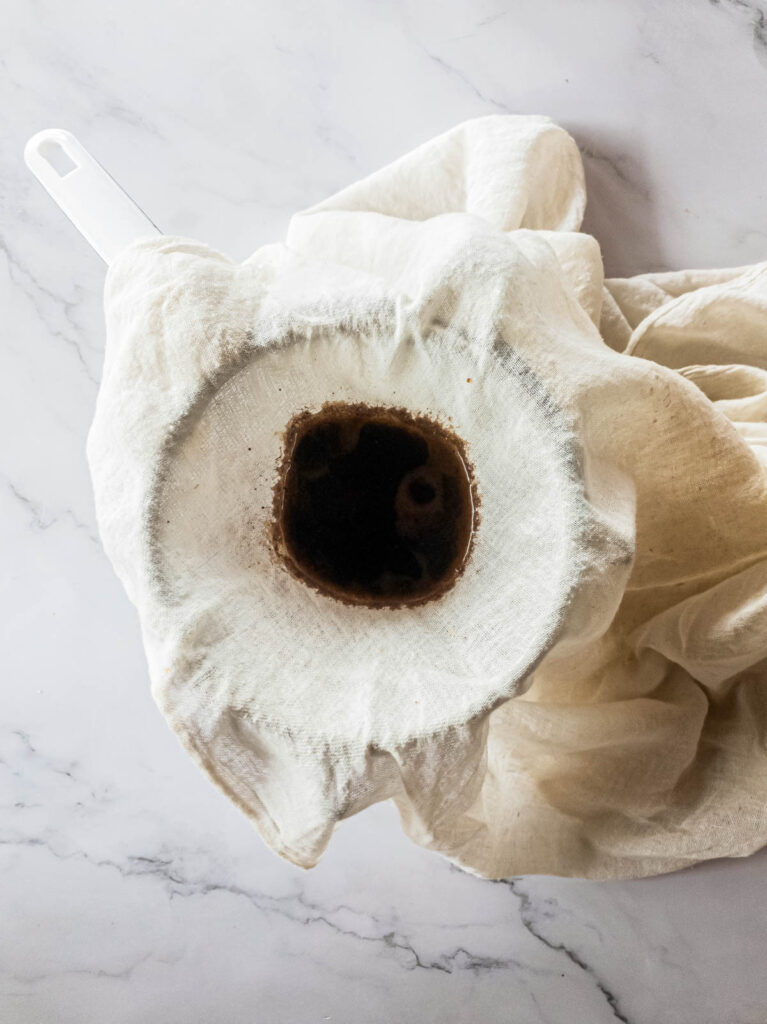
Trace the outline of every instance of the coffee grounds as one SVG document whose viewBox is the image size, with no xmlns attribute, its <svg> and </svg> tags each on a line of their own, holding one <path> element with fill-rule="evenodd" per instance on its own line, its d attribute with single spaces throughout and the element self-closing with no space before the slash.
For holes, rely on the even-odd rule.
<svg viewBox="0 0 767 1024">
<path fill-rule="evenodd" d="M 463 441 L 434 421 L 399 409 L 329 402 L 317 413 L 302 412 L 287 426 L 274 506 L 274 537 L 277 550 L 290 571 L 320 591 L 353 604 L 394 607 L 422 603 L 440 596 L 454 584 L 468 557 L 475 525 L 476 495 Z"/>
</svg>

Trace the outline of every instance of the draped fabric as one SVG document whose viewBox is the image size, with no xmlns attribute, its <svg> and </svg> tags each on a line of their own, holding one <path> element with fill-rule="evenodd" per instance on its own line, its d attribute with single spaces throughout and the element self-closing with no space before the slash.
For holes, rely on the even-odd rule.
<svg viewBox="0 0 767 1024">
<path fill-rule="evenodd" d="M 339 822 L 378 800 L 394 799 L 409 837 L 483 877 L 536 873 L 605 878 L 651 875 L 712 857 L 746 855 L 767 841 L 767 265 L 604 279 L 598 242 L 579 231 L 586 202 L 582 163 L 573 139 L 545 117 L 492 115 L 465 122 L 291 219 L 285 242 L 265 246 L 240 265 L 197 242 L 171 237 L 136 242 L 110 267 L 105 292 L 108 353 L 88 450 L 103 544 L 139 613 L 155 698 L 176 734 L 214 782 L 249 815 L 274 851 L 305 868 L 317 862 Z M 292 416 L 331 400 L 398 406 L 448 423 L 468 445 L 482 512 L 467 570 L 448 593 L 421 608 L 375 609 L 347 606 L 290 576 L 271 550 L 269 526 L 282 431 Z"/>
</svg>

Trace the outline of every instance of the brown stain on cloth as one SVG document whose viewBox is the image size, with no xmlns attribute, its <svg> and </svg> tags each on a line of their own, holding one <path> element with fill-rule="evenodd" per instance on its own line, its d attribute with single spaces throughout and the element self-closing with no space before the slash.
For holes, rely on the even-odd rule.
<svg viewBox="0 0 767 1024">
<path fill-rule="evenodd" d="M 302 410 L 287 425 L 273 498 L 271 537 L 276 556 L 291 574 L 313 588 L 344 603 L 375 608 L 397 608 L 420 605 L 439 598 L 456 584 L 468 561 L 479 520 L 479 498 L 465 443 L 454 431 L 426 416 L 413 414 L 403 408 L 327 402 L 317 411 Z"/>
</svg>

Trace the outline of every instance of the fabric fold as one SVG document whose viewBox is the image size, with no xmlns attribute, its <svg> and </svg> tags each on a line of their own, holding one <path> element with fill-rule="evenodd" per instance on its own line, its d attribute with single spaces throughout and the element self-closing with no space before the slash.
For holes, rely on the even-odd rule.
<svg viewBox="0 0 767 1024">
<path fill-rule="evenodd" d="M 253 821 L 272 850 L 303 868 L 317 863 L 339 822 L 379 800 L 393 799 L 411 839 L 486 878 L 541 872 L 599 878 L 645 876 L 717 856 L 742 856 L 767 843 L 767 456 L 767 265 L 605 279 L 597 240 L 580 232 L 585 200 L 583 169 L 574 139 L 547 118 L 492 114 L 463 123 L 292 218 L 284 244 L 265 246 L 240 265 L 189 239 L 165 238 L 132 246 L 110 269 L 105 294 L 108 343 L 104 377 L 87 449 L 105 549 L 138 610 L 155 698 L 175 732 L 206 773 Z M 467 567 L 451 590 L 418 608 L 351 607 L 293 578 L 276 557 L 270 532 L 286 423 L 331 401 L 401 408 L 450 426 L 465 443 L 481 504 Z"/>
</svg>

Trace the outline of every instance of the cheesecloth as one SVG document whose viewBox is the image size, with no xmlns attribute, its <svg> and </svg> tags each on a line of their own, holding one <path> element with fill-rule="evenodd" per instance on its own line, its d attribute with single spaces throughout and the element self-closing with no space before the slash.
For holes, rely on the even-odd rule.
<svg viewBox="0 0 767 1024">
<path fill-rule="evenodd" d="M 291 219 L 285 243 L 265 245 L 241 265 L 197 242 L 169 236 L 132 243 L 109 268 L 105 291 L 107 351 L 88 454 L 103 545 L 140 616 L 154 697 L 182 743 L 215 783 L 250 817 L 271 849 L 303 868 L 318 861 L 338 823 L 376 801 L 394 799 L 409 837 L 483 877 L 538 873 L 607 878 L 649 875 L 720 855 L 744 856 L 767 842 L 767 266 L 654 274 L 605 282 L 598 243 L 579 231 L 586 201 L 581 160 L 572 137 L 545 117 L 493 115 L 467 121 Z M 473 466 L 482 512 L 468 566 L 453 588 L 430 604 L 396 609 L 350 606 L 320 593 L 286 571 L 271 544 L 272 499 L 285 426 L 296 413 L 332 401 L 402 407 L 449 425 L 464 441 Z"/>
</svg>

